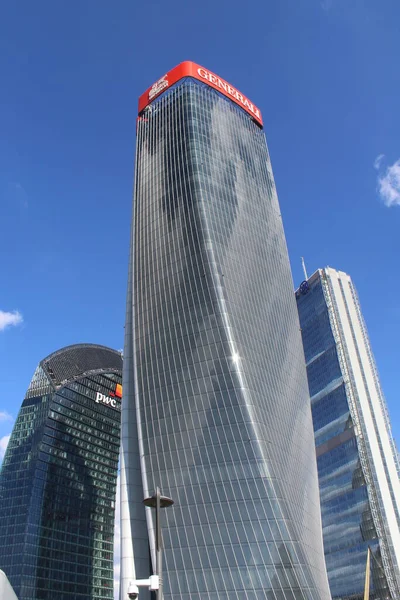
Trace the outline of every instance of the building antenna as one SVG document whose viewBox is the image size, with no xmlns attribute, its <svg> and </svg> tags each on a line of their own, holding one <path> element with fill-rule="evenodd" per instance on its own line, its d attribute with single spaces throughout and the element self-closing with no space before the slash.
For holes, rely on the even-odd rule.
<svg viewBox="0 0 400 600">
<path fill-rule="evenodd" d="M 308 277 L 305 264 L 304 257 L 301 257 L 303 270 L 305 278 L 305 280 L 308 280 Z"/>
</svg>

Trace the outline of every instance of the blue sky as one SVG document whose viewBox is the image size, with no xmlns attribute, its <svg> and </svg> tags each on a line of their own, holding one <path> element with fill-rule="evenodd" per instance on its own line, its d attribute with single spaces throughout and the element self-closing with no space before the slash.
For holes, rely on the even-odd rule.
<svg viewBox="0 0 400 600">
<path fill-rule="evenodd" d="M 251 98 L 262 111 L 284 222 L 296 287 L 302 279 L 300 256 L 305 256 L 308 272 L 327 265 L 349 272 L 357 286 L 392 419 L 395 436 L 400 443 L 400 409 L 397 401 L 400 325 L 400 281 L 398 276 L 400 208 L 399 28 L 400 6 L 398 0 L 258 0 L 248 3 L 221 0 L 148 2 L 89 0 L 69 3 L 23 0 L 2 4 L 0 16 L 0 70 L 2 77 L 0 100 L 0 365 L 0 445 L 4 445 L 37 362 L 58 347 L 77 342 L 95 342 L 122 348 L 132 188 L 137 96 L 181 60 L 194 60 L 222 76 Z"/>
</svg>

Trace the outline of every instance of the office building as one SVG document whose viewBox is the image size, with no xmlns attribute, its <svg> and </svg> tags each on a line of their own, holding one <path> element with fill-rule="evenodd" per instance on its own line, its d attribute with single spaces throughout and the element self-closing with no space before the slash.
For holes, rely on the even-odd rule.
<svg viewBox="0 0 400 600">
<path fill-rule="evenodd" d="M 151 509 L 143 507 L 142 500 L 158 487 L 176 503 L 164 512 L 164 600 L 226 600 L 236 596 L 248 600 L 328 600 L 329 592 L 323 554 L 315 451 L 302 344 L 283 227 L 260 112 L 252 102 L 223 79 L 194 63 L 184 62 L 156 82 L 139 100 L 132 238 L 127 303 L 123 385 L 121 483 L 122 572 L 121 598 L 125 598 L 129 580 L 148 577 L 154 563 L 154 530 Z"/>
<path fill-rule="evenodd" d="M 18 416 L 4 457 L 0 478 L 0 568 L 5 572 L 19 600 L 104 600 L 113 598 L 113 536 L 116 488 L 120 437 L 122 357 L 120 353 L 105 347 L 91 344 L 80 344 L 61 349 L 41 361 L 34 374 Z"/>
<path fill-rule="evenodd" d="M 328 268 L 316 271 L 296 292 L 306 360 L 314 426 L 320 491 L 325 554 L 332 599 L 364 599 L 364 583 L 368 546 L 371 550 L 371 600 L 397 600 L 400 596 L 399 566 L 400 554 L 399 512 L 400 506 L 400 492 L 398 472 L 398 455 L 393 442 L 387 409 L 356 291 L 350 277 L 345 273 Z"/>
</svg>

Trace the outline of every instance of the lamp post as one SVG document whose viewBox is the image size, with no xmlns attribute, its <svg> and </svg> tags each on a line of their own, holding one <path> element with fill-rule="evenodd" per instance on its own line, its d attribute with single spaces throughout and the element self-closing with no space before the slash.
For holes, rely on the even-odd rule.
<svg viewBox="0 0 400 600">
<path fill-rule="evenodd" d="M 157 595 L 157 600 L 163 600 L 162 571 L 162 537 L 161 532 L 160 509 L 168 507 L 174 504 L 174 502 L 171 498 L 161 495 L 159 487 L 157 487 L 155 493 L 150 497 L 143 500 L 145 506 L 156 509 L 156 574 L 151 576 L 147 579 L 131 581 L 128 587 L 128 597 L 132 600 L 137 600 L 139 593 L 139 587 L 146 587 L 151 591 L 155 591 Z"/>
<path fill-rule="evenodd" d="M 174 501 L 170 498 L 162 495 L 158 486 L 154 495 L 143 500 L 143 502 L 146 507 L 155 508 L 156 512 L 156 575 L 158 576 L 159 584 L 157 592 L 157 600 L 163 600 L 162 570 L 162 545 L 161 522 L 160 508 L 166 508 L 173 505 Z"/>
</svg>

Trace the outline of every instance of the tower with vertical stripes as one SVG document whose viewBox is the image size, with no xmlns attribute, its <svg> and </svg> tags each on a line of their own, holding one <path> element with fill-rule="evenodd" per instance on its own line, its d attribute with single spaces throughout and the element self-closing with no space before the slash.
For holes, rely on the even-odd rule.
<svg viewBox="0 0 400 600">
<path fill-rule="evenodd" d="M 132 235 L 127 302 L 123 386 L 121 499 L 122 531 L 121 598 L 125 598 L 129 580 L 147 578 L 154 565 L 154 527 L 152 511 L 143 507 L 142 498 L 151 495 L 157 486 L 176 503 L 164 513 L 164 600 L 227 600 L 237 596 L 247 600 L 326 600 L 330 599 L 323 554 L 315 451 L 303 351 L 284 233 L 260 110 L 231 84 L 196 63 L 186 62 L 164 75 L 139 100 Z"/>
<path fill-rule="evenodd" d="M 314 425 L 321 503 L 325 555 L 332 598 L 362 600 L 364 595 L 365 566 L 369 547 L 371 552 L 371 600 L 395 600 L 400 597 L 400 519 L 400 488 L 398 472 L 398 455 L 393 439 L 387 409 L 356 290 L 349 275 L 331 268 L 325 268 L 317 271 L 298 288 L 296 296 L 302 331 Z"/>
</svg>

